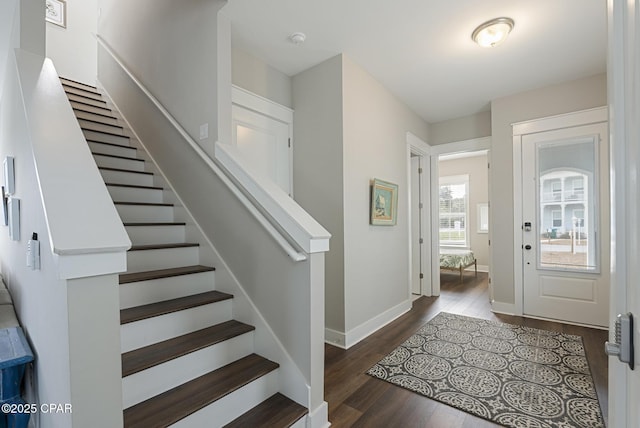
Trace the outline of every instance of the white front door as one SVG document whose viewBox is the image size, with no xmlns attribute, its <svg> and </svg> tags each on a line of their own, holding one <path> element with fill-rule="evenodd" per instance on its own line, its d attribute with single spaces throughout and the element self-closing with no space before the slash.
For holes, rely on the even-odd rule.
<svg viewBox="0 0 640 428">
<path fill-rule="evenodd" d="M 232 136 L 234 145 L 236 145 L 242 156 L 252 169 L 260 174 L 269 178 L 279 185 L 290 196 L 292 192 L 291 177 L 290 134 L 290 125 L 274 118 L 234 104 L 232 108 Z"/>
<path fill-rule="evenodd" d="M 522 139 L 522 186 L 523 298 L 523 312 L 527 315 L 603 327 L 608 326 L 609 302 L 609 275 L 610 265 L 608 131 L 606 123 L 599 123 L 525 135 Z"/>
</svg>

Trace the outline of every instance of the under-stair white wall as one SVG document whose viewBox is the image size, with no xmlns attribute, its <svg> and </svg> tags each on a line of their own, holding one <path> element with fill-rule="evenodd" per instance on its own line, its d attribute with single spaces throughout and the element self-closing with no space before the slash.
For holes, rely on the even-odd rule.
<svg viewBox="0 0 640 428">
<path fill-rule="evenodd" d="M 216 289 L 234 294 L 234 319 L 256 326 L 255 349 L 257 353 L 280 363 L 280 391 L 310 409 L 310 426 L 325 426 L 327 422 L 327 409 L 323 393 L 324 363 L 324 249 L 306 248 L 305 260 L 296 262 L 284 251 L 272 236 L 240 200 L 217 165 L 202 152 L 198 154 L 196 143 L 190 144 L 172 121 L 176 119 L 165 116 L 164 108 L 134 76 L 124 68 L 121 59 L 117 58 L 105 41 L 100 40 L 99 52 L 99 81 L 180 200 L 218 254 L 214 264 L 216 268 Z M 328 233 L 321 238 L 328 241 Z"/>
<path fill-rule="evenodd" d="M 126 251 L 130 243 L 102 181 L 60 84 L 53 64 L 42 56 L 44 46 L 32 39 L 25 43 L 20 31 L 11 31 L 14 37 L 10 45 L 24 49 L 9 50 L 1 84 L 3 90 L 0 105 L 0 159 L 13 155 L 15 162 L 15 192 L 11 197 L 20 200 L 20 232 L 17 239 L 10 239 L 7 226 L 0 226 L 0 269 L 13 299 L 17 316 L 34 353 L 35 361 L 26 378 L 26 401 L 37 406 L 38 412 L 32 414 L 31 425 L 38 427 L 122 427 L 119 336 L 118 275 L 126 267 Z M 41 1 L 21 1 L 15 13 L 14 29 L 41 28 L 44 36 Z M 40 241 L 41 265 L 40 270 L 32 270 L 26 266 L 27 241 L 35 231 Z M 55 413 L 45 412 L 41 406 L 48 403 L 71 405 L 72 412 Z"/>
</svg>

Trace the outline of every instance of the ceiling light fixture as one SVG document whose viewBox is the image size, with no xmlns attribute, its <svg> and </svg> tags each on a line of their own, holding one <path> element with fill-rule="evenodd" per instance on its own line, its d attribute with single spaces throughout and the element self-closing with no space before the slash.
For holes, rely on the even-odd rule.
<svg viewBox="0 0 640 428">
<path fill-rule="evenodd" d="M 295 32 L 289 36 L 289 40 L 295 45 L 299 45 L 305 42 L 306 38 L 306 34 L 299 32 Z"/>
<path fill-rule="evenodd" d="M 473 32 L 471 37 L 477 44 L 483 47 L 494 47 L 504 42 L 514 26 L 514 23 L 513 19 L 505 17 L 499 17 L 486 22 L 477 27 Z"/>
</svg>

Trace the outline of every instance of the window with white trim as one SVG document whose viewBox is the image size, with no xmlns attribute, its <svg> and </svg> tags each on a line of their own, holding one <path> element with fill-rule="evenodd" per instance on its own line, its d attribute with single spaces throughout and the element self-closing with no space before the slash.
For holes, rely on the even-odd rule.
<svg viewBox="0 0 640 428">
<path fill-rule="evenodd" d="M 439 188 L 439 231 L 440 245 L 447 246 L 454 246 L 469 247 L 468 211 L 468 199 L 469 179 L 468 175 L 440 177 Z"/>
</svg>

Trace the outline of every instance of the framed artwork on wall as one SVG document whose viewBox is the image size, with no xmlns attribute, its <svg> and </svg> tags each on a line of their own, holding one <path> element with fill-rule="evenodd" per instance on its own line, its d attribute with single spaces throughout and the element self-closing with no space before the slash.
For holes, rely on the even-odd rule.
<svg viewBox="0 0 640 428">
<path fill-rule="evenodd" d="M 46 10 L 45 11 L 45 15 L 46 21 L 62 27 L 66 29 L 66 2 L 63 0 L 46 0 L 45 3 Z"/>
<path fill-rule="evenodd" d="M 397 209 L 398 185 L 385 181 L 377 179 L 374 179 L 371 188 L 371 208 L 370 225 L 396 225 L 397 219 Z"/>
</svg>

